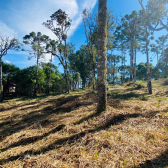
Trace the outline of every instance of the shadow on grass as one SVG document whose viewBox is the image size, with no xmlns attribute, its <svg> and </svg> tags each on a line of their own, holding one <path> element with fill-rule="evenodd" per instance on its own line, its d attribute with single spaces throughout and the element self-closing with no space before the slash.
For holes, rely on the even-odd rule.
<svg viewBox="0 0 168 168">
<path fill-rule="evenodd" d="M 64 93 L 51 93 L 49 94 L 44 94 L 36 96 L 25 96 L 17 97 L 13 97 L 9 99 L 6 98 L 5 101 L 10 100 L 14 100 L 15 98 L 15 101 L 25 101 L 30 100 L 41 99 L 46 98 L 50 96 L 55 96 L 63 94 Z"/>
<path fill-rule="evenodd" d="M 96 113 L 96 112 L 92 114 L 87 116 L 88 117 L 85 117 L 74 123 L 74 125 L 78 125 L 84 122 L 84 121 L 88 121 L 88 120 L 98 116 L 102 113 Z"/>
<path fill-rule="evenodd" d="M 59 131 L 65 127 L 65 125 L 60 125 L 56 127 L 50 131 L 46 133 L 41 136 L 36 136 L 23 139 L 19 140 L 21 141 L 16 142 L 5 148 L 3 148 L 2 147 L 1 152 L 3 152 L 11 148 L 16 147 L 21 145 L 23 145 L 21 146 L 26 145 L 30 143 L 33 143 L 46 137 L 51 134 L 55 133 Z"/>
<path fill-rule="evenodd" d="M 0 160 L 0 164 L 2 164 L 11 161 L 24 158 L 27 154 L 38 155 L 42 153 L 45 153 L 51 150 L 59 148 L 63 145 L 68 143 L 69 145 L 73 144 L 77 141 L 81 141 L 79 140 L 87 134 L 97 132 L 106 129 L 114 125 L 122 124 L 121 123 L 130 118 L 135 118 L 140 117 L 140 116 L 149 118 L 150 117 L 154 117 L 160 111 L 152 111 L 149 115 L 139 114 L 141 113 L 126 114 L 122 114 L 110 116 L 107 118 L 106 122 L 93 129 L 89 129 L 64 138 L 58 139 L 50 145 L 42 147 L 40 150 L 28 150 L 21 154 L 19 154 L 16 156 L 9 157 L 8 159 L 4 160 Z M 47 136 L 52 133 L 59 131 L 63 128 L 64 128 L 64 125 L 62 125 L 55 128 L 49 132 L 41 136 L 37 137 L 35 136 L 34 138 L 22 140 L 18 142 L 13 144 L 10 146 L 6 148 L 2 149 L 2 151 L 4 151 L 13 147 L 21 145 L 25 145 L 29 143 L 32 143 Z M 76 124 L 80 124 L 83 121 L 89 119 L 89 117 L 93 117 L 97 115 L 95 114 L 93 114 L 87 118 L 82 119 L 82 120 L 77 122 Z M 163 158 L 163 156 L 167 155 L 167 150 L 166 153 L 161 155 L 161 156 L 154 160 L 158 160 L 159 158 Z M 149 161 L 143 165 L 141 165 L 142 168 L 147 164 L 148 164 Z"/>
<path fill-rule="evenodd" d="M 139 165 L 137 168 L 166 168 L 168 165 L 168 149 L 159 156 L 152 160 L 148 160 L 144 163 Z"/>
<path fill-rule="evenodd" d="M 50 104 L 46 107 L 42 109 L 36 111 L 32 110 L 30 113 L 21 115 L 19 114 L 13 116 L 4 122 L 3 121 L 0 125 L 1 127 L 0 135 L 0 139 L 1 141 L 6 138 L 6 137 L 11 135 L 34 124 L 38 122 L 39 123 L 41 124 L 45 120 L 49 118 L 53 114 L 68 113 L 75 109 L 77 109 L 83 106 L 91 105 L 94 102 L 79 102 L 74 100 L 80 96 L 69 96 L 69 97 L 58 99 L 57 100 L 57 105 L 55 102 L 56 100 L 53 100 L 53 105 Z M 15 118 L 20 117 L 17 115 L 20 115 L 21 119 L 19 121 L 15 121 Z M 36 108 L 36 106 L 32 107 L 27 109 L 37 109 Z M 60 120 L 60 119 L 61 118 L 57 119 Z M 51 101 L 50 99 L 49 101 Z M 46 103 L 47 105 L 47 102 Z"/>
<path fill-rule="evenodd" d="M 127 100 L 132 98 L 136 98 L 141 99 L 142 98 L 143 100 L 143 97 L 147 95 L 147 93 L 139 94 L 133 93 L 135 92 L 130 92 L 130 93 L 116 94 L 111 93 L 111 95 L 107 95 L 114 99 L 120 99 L 124 100 L 122 99 Z"/>
<path fill-rule="evenodd" d="M 18 105 L 11 105 L 13 106 L 8 108 L 2 107 L 0 108 L 0 112 L 3 112 L 9 110 L 13 110 L 17 108 L 29 105 L 33 105 L 37 103 L 38 102 L 30 102 L 28 103 L 27 103 L 23 105 L 24 104 Z"/>
<path fill-rule="evenodd" d="M 4 160 L 0 160 L 0 164 L 6 163 L 12 161 L 19 159 L 24 158 L 27 154 L 38 155 L 42 153 L 45 153 L 51 150 L 61 147 L 61 145 L 68 143 L 70 145 L 77 141 L 81 139 L 81 137 L 84 137 L 87 133 L 91 133 L 96 132 L 109 127 L 112 125 L 116 125 L 119 124 L 125 120 L 129 118 L 134 118 L 140 116 L 140 114 L 129 114 L 125 115 L 119 115 L 113 116 L 113 117 L 108 119 L 108 121 L 104 124 L 100 126 L 95 128 L 96 129 L 89 129 L 85 131 L 79 132 L 81 133 L 74 134 L 74 135 L 63 138 L 57 140 L 51 144 L 47 146 L 43 147 L 39 150 L 28 150 L 21 154 L 19 154 L 16 156 L 9 157 L 8 159 Z M 20 144 L 22 142 L 17 142 L 17 144 L 13 144 L 12 146 L 15 146 Z M 12 147 L 10 146 L 9 148 L 3 149 L 4 151 Z M 30 142 L 32 143 L 33 140 L 31 138 Z M 36 142 L 36 139 L 35 140 Z"/>
<path fill-rule="evenodd" d="M 26 101 L 39 100 L 44 99 L 51 96 L 57 96 L 62 94 L 60 93 L 54 93 L 52 94 L 48 94 L 36 96 L 25 96 L 18 98 L 14 97 L 16 98 L 13 98 L 13 103 L 14 102 L 22 101 Z M 0 109 L 0 113 L 1 112 L 8 110 L 17 109 L 15 108 L 22 107 L 23 105 L 23 104 L 19 105 L 12 105 L 12 107 L 6 108 L 1 107 Z M 27 105 L 32 105 L 37 103 L 36 101 L 35 102 L 31 102 L 24 104 L 25 107 Z M 6 99 L 1 103 L 11 103 L 7 100 L 12 100 L 12 99 Z"/>
</svg>

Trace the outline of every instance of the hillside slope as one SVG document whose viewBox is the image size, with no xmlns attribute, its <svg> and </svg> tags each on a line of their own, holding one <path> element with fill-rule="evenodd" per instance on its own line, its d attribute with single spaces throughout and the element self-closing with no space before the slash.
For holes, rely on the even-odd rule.
<svg viewBox="0 0 168 168">
<path fill-rule="evenodd" d="M 168 167 L 168 86 L 163 86 L 164 80 L 153 81 L 153 95 L 147 95 L 146 83 L 141 82 L 137 82 L 134 87 L 130 82 L 122 86 L 109 86 L 108 97 L 108 110 L 98 115 L 96 113 L 96 107 L 97 97 L 95 93 L 90 90 L 76 91 L 71 93 L 70 95 L 64 94 L 57 96 L 38 97 L 35 99 L 17 99 L 12 101 L 8 101 L 0 105 L 0 167 L 7 168 L 21 167 L 25 168 L 29 167 L 44 168 L 79 168 L 91 167 L 98 168 L 119 168 L 136 167 L 163 168 Z"/>
</svg>

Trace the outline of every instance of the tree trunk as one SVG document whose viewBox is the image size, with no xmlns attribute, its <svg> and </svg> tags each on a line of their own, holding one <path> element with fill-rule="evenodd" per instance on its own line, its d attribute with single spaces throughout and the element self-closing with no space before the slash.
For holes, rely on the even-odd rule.
<svg viewBox="0 0 168 168">
<path fill-rule="evenodd" d="M 70 91 L 70 87 L 69 76 L 67 63 L 66 61 L 66 68 L 65 66 L 64 71 L 66 82 L 66 91 L 69 95 Z"/>
<path fill-rule="evenodd" d="M 89 74 L 88 85 L 88 89 L 91 85 L 91 72 L 89 70 Z"/>
<path fill-rule="evenodd" d="M 125 53 L 124 56 L 124 76 L 123 83 L 125 83 Z"/>
<path fill-rule="evenodd" d="M 33 96 L 37 96 L 37 91 L 38 77 L 38 67 L 39 59 L 39 55 L 37 55 L 37 62 L 36 67 L 37 65 L 36 70 L 36 80 L 34 89 L 34 93 Z"/>
<path fill-rule="evenodd" d="M 157 68 L 158 66 L 159 61 L 158 58 L 158 50 L 157 52 Z"/>
<path fill-rule="evenodd" d="M 107 0 L 99 0 L 99 4 L 98 19 L 98 97 L 97 112 L 100 113 L 103 111 L 105 111 L 107 107 L 107 96 L 106 79 L 106 74 L 107 72 L 106 63 L 107 58 L 106 54 L 107 50 L 106 48 L 107 30 L 107 13 L 106 15 L 107 7 Z"/>
<path fill-rule="evenodd" d="M 93 90 L 95 90 L 95 78 L 96 74 L 95 69 L 95 65 L 93 61 Z"/>
<path fill-rule="evenodd" d="M 134 65 L 134 85 L 136 81 L 136 51 L 137 49 L 135 47 L 135 52 Z"/>
<path fill-rule="evenodd" d="M 84 80 L 82 80 L 82 89 L 86 88 L 85 87 L 85 85 L 86 81 Z"/>
<path fill-rule="evenodd" d="M 68 67 L 67 58 L 68 60 L 67 46 L 66 39 L 65 41 L 64 53 L 65 59 L 65 68 L 64 68 L 66 81 L 66 91 L 69 95 L 70 91 L 70 83 L 69 76 Z M 66 71 L 65 69 L 66 68 Z"/>
<path fill-rule="evenodd" d="M 113 84 L 115 84 L 115 67 L 116 63 L 115 62 L 115 57 L 114 59 L 113 72 Z"/>
<path fill-rule="evenodd" d="M 3 100 L 3 91 L 2 78 L 2 57 L 0 57 L 0 102 L 4 101 Z"/>
<path fill-rule="evenodd" d="M 50 72 L 49 81 L 48 90 L 48 94 L 50 94 L 50 90 L 51 80 L 51 70 L 52 58 L 52 54 L 51 54 L 50 67 Z"/>
<path fill-rule="evenodd" d="M 151 78 L 150 69 L 149 62 L 149 58 L 148 45 L 148 40 L 147 31 L 147 27 L 145 27 L 146 31 L 146 49 L 147 63 L 147 81 L 148 93 L 151 94 L 152 94 L 152 89 Z"/>
<path fill-rule="evenodd" d="M 131 47 L 130 60 L 130 81 L 134 80 L 133 79 L 133 42 L 131 40 Z"/>
</svg>

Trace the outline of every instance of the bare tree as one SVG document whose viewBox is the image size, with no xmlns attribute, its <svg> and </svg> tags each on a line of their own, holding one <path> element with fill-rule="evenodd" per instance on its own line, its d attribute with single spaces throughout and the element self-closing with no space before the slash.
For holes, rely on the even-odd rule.
<svg viewBox="0 0 168 168">
<path fill-rule="evenodd" d="M 19 49 L 19 43 L 17 39 L 15 38 L 9 39 L 11 38 L 7 37 L 0 33 L 0 102 L 3 101 L 3 92 L 2 77 L 2 57 L 6 55 L 9 50 L 14 50 Z"/>
<path fill-rule="evenodd" d="M 107 102 L 107 96 L 106 79 L 106 75 L 107 71 L 106 64 L 107 57 L 106 53 L 107 49 L 106 48 L 107 30 L 107 12 L 106 14 L 107 8 L 107 0 L 99 0 L 98 20 L 98 86 L 97 84 L 98 90 L 98 99 L 97 112 L 99 113 L 105 110 L 106 110 Z"/>
</svg>

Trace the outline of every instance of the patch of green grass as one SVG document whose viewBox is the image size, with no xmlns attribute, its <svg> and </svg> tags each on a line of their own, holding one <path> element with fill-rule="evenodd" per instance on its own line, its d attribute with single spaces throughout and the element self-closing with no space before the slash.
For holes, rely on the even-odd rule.
<svg viewBox="0 0 168 168">
<path fill-rule="evenodd" d="M 135 94 L 134 92 L 131 92 L 127 94 L 128 97 L 132 97 L 136 95 Z"/>
<path fill-rule="evenodd" d="M 162 100 L 160 96 L 158 98 L 157 97 L 159 104 Z"/>
<path fill-rule="evenodd" d="M 107 133 L 107 137 L 110 137 L 110 133 L 109 132 L 105 132 Z"/>
<path fill-rule="evenodd" d="M 159 107 L 161 106 L 160 103 L 157 103 L 156 106 Z"/>
<path fill-rule="evenodd" d="M 143 101 L 147 101 L 148 100 L 148 96 L 144 95 L 142 95 L 138 98 Z"/>
<path fill-rule="evenodd" d="M 154 143 L 154 139 L 152 138 L 150 138 L 150 142 L 153 144 Z"/>
<path fill-rule="evenodd" d="M 123 92 L 120 90 L 113 90 L 115 91 L 111 91 L 110 96 L 113 97 L 114 97 L 119 94 Z"/>
<path fill-rule="evenodd" d="M 144 86 L 146 85 L 146 81 L 140 80 L 141 81 L 137 81 L 136 84 L 138 84 Z"/>
<path fill-rule="evenodd" d="M 116 90 L 110 93 L 117 95 L 115 94 L 119 94 L 123 92 L 120 90 Z"/>
<path fill-rule="evenodd" d="M 95 156 L 95 160 L 99 159 L 98 158 L 98 153 L 96 151 Z"/>
</svg>

